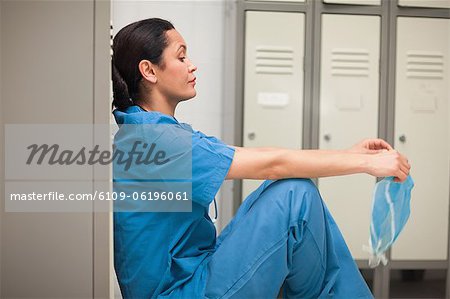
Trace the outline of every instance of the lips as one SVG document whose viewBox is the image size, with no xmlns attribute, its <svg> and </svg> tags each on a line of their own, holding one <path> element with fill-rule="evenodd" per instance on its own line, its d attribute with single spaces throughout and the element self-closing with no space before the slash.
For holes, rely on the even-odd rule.
<svg viewBox="0 0 450 299">
<path fill-rule="evenodd" d="M 193 80 L 188 81 L 188 83 L 195 83 L 196 79 L 195 77 Z"/>
</svg>

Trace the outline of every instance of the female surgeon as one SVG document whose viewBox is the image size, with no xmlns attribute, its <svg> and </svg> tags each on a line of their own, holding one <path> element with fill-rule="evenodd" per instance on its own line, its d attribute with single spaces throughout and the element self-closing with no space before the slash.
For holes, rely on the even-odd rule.
<svg viewBox="0 0 450 299">
<path fill-rule="evenodd" d="M 284 298 L 372 298 L 370 291 L 359 272 L 337 226 L 322 200 L 318 190 L 309 178 L 365 173 L 378 177 L 394 176 L 397 181 L 404 181 L 409 173 L 410 167 L 406 158 L 381 139 L 367 139 L 346 150 L 327 151 L 321 150 L 296 150 L 280 148 L 249 148 L 227 145 L 218 139 L 204 134 L 177 120 L 174 115 L 178 103 L 195 97 L 196 73 L 197 68 L 187 56 L 187 45 L 180 33 L 166 20 L 152 18 L 129 24 L 118 32 L 113 41 L 113 113 L 118 124 L 151 125 L 166 125 L 168 129 L 163 133 L 176 140 L 178 135 L 187 134 L 192 140 L 192 212 L 151 212 L 131 211 L 114 213 L 114 247 L 115 269 L 123 298 L 276 298 L 282 286 Z M 262 185 L 247 197 L 232 220 L 217 238 L 214 226 L 208 214 L 209 206 L 225 179 L 264 179 Z M 116 134 L 115 144 L 127 139 L 125 134 Z M 114 171 L 114 178 L 116 183 L 118 174 Z M 137 181 L 144 178 L 133 176 Z"/>
</svg>

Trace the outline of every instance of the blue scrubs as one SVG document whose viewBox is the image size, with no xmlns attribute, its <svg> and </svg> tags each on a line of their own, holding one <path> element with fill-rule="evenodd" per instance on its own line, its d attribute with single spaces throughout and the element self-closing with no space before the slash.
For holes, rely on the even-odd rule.
<svg viewBox="0 0 450 299">
<path fill-rule="evenodd" d="M 132 106 L 123 111 L 113 111 L 118 124 L 171 124 L 192 135 L 192 212 L 114 212 L 114 264 L 123 298 L 275 298 L 284 282 L 284 294 L 288 298 L 373 298 L 361 276 L 335 223 L 323 202 L 314 184 L 308 179 L 293 179 L 273 181 L 266 181 L 246 199 L 239 209 L 235 217 L 216 240 L 216 230 L 208 214 L 208 209 L 227 174 L 234 155 L 234 149 L 215 138 L 193 130 L 189 125 L 179 122 L 173 117 L 157 112 L 146 112 L 137 106 Z"/>
</svg>

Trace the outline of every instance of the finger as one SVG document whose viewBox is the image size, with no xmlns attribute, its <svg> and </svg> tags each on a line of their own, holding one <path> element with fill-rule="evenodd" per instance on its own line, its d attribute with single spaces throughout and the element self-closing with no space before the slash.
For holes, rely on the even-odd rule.
<svg viewBox="0 0 450 299">
<path fill-rule="evenodd" d="M 376 150 L 378 149 L 375 142 L 373 140 L 369 140 L 371 141 L 368 141 L 367 146 L 368 149 L 372 150 Z"/>
<path fill-rule="evenodd" d="M 399 173 L 394 179 L 395 182 L 404 182 L 406 180 L 407 176 L 407 174 L 406 176 L 403 172 L 399 172 Z"/>
<path fill-rule="evenodd" d="M 372 149 L 376 150 L 379 149 L 378 144 L 376 139 L 371 139 L 373 140 L 369 140 L 369 148 Z"/>
<path fill-rule="evenodd" d="M 396 152 L 398 153 L 399 165 L 398 163 L 399 171 L 405 176 L 405 180 L 408 175 L 409 175 L 410 167 L 410 166 L 405 156 L 400 153 Z M 400 179 L 402 178 L 400 177 L 399 177 Z"/>
<path fill-rule="evenodd" d="M 392 146 L 388 143 L 382 139 L 377 139 L 377 146 L 380 148 L 384 149 L 393 150 Z"/>
<path fill-rule="evenodd" d="M 370 149 L 376 150 L 383 149 L 388 149 L 388 150 L 392 149 L 388 143 L 381 139 L 371 139 L 367 141 L 369 150 Z"/>
<path fill-rule="evenodd" d="M 405 155 L 400 154 L 400 159 L 402 160 L 400 160 L 402 165 L 409 170 L 411 168 L 411 164 L 410 166 L 409 162 Z"/>
<path fill-rule="evenodd" d="M 405 181 L 407 179 L 408 173 L 409 172 L 405 172 L 401 169 L 400 169 L 397 174 L 396 176 L 399 180 L 401 182 Z"/>
<path fill-rule="evenodd" d="M 409 170 L 410 168 L 411 170 L 411 166 L 408 159 L 404 156 L 405 160 L 405 163 Z"/>
<path fill-rule="evenodd" d="M 379 154 L 386 153 L 389 151 L 386 149 L 379 149 L 375 150 L 367 150 L 366 153 L 369 154 Z"/>
<path fill-rule="evenodd" d="M 405 174 L 407 176 L 408 176 L 410 171 L 408 170 L 411 169 L 406 166 L 401 165 L 400 168 L 401 172 Z"/>
<path fill-rule="evenodd" d="M 409 172 L 411 168 L 411 166 L 408 161 L 406 161 L 405 166 L 408 170 Z"/>
<path fill-rule="evenodd" d="M 387 150 L 379 149 L 367 149 L 366 153 L 369 154 L 376 154 L 381 153 L 386 151 Z"/>
</svg>

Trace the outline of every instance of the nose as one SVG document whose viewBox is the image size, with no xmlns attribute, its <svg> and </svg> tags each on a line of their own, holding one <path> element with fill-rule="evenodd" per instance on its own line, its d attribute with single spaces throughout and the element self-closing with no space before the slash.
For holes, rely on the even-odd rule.
<svg viewBox="0 0 450 299">
<path fill-rule="evenodd" d="M 193 62 L 189 60 L 190 64 L 189 65 L 189 72 L 193 72 L 197 70 L 197 66 L 196 66 L 192 63 Z"/>
</svg>

